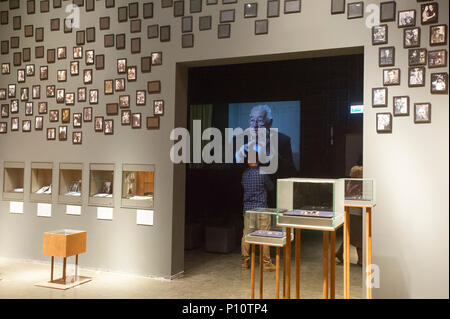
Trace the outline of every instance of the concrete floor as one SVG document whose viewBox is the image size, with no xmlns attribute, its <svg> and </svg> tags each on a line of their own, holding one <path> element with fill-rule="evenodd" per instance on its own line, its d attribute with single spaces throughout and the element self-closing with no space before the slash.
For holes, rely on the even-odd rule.
<svg viewBox="0 0 450 319">
<path fill-rule="evenodd" d="M 160 280 L 137 276 L 114 273 L 80 269 L 80 275 L 94 278 L 91 282 L 65 291 L 45 288 L 35 287 L 34 284 L 47 279 L 49 275 L 49 264 L 34 262 L 26 262 L 2 258 L 0 260 L 0 298 L 85 298 L 89 299 L 104 298 L 173 299 L 199 299 L 234 298 L 241 299 L 250 298 L 250 270 L 242 270 L 239 249 L 229 254 L 221 254 L 207 253 L 200 249 L 192 251 L 186 251 L 185 258 L 185 272 L 183 277 L 172 280 Z M 316 299 L 322 298 L 322 232 L 305 232 L 302 236 L 301 293 L 301 298 Z M 351 268 L 351 298 L 362 298 L 362 268 L 352 263 Z M 264 272 L 264 298 L 275 298 L 275 272 Z M 336 265 L 336 298 L 343 298 L 343 265 Z M 292 263 L 291 278 L 291 297 L 294 297 L 294 266 Z M 356 251 L 352 248 L 351 262 L 356 264 Z M 61 274 L 62 265 L 55 265 L 55 274 Z M 258 297 L 258 273 L 255 292 Z M 337 243 L 341 242 L 339 237 Z"/>
</svg>

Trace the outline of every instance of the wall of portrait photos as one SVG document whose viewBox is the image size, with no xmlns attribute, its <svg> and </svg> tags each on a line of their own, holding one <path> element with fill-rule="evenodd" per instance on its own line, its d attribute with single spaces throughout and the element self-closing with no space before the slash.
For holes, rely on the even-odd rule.
<svg viewBox="0 0 450 319">
<path fill-rule="evenodd" d="M 448 175 L 448 0 L 349 1 L 341 0 L 156 0 L 136 1 L 114 0 L 55 0 L 15 1 L 0 1 L 1 54 L 0 95 L 1 112 L 0 128 L 0 166 L 5 161 L 41 162 L 108 163 L 149 163 L 155 166 L 155 226 L 143 229 L 136 225 L 135 216 L 120 208 L 119 197 L 114 200 L 115 213 L 112 222 L 97 221 L 93 207 L 86 206 L 87 198 L 83 198 L 83 213 L 74 221 L 61 208 L 55 207 L 55 217 L 37 222 L 33 213 L 35 205 L 26 201 L 24 218 L 35 226 L 35 232 L 21 237 L 13 233 L 11 225 L 20 225 L 17 216 L 8 215 L 8 202 L 0 202 L 0 232 L 17 239 L 14 251 L 0 241 L 0 255 L 40 259 L 38 238 L 44 230 L 62 228 L 73 223 L 90 232 L 90 251 L 82 260 L 85 265 L 142 274 L 169 277 L 184 270 L 183 248 L 185 173 L 183 166 L 172 165 L 168 156 L 173 142 L 168 138 L 174 126 L 187 125 L 187 68 L 191 66 L 214 65 L 347 54 L 364 52 L 364 175 L 377 180 L 377 206 L 373 219 L 374 262 L 382 269 L 381 287 L 373 295 L 384 297 L 406 297 L 405 281 L 420 288 L 418 267 L 405 269 L 403 265 L 425 260 L 438 268 L 427 278 L 429 285 L 440 283 L 439 270 L 448 268 L 448 251 L 428 253 L 426 247 L 440 246 L 428 232 L 418 232 L 404 240 L 404 230 L 426 225 L 435 234 L 448 234 L 448 180 L 441 178 Z M 72 2 L 80 6 L 80 28 L 68 28 L 64 20 L 70 16 L 64 9 Z M 397 259 L 400 252 L 410 252 L 410 246 L 423 253 L 420 259 L 408 253 Z M 430 297 L 439 291 L 423 288 L 416 294 Z M 380 17 L 380 25 L 370 24 L 374 14 Z M 126 249 L 145 242 L 145 250 Z M 124 260 L 139 260 L 133 266 Z M 401 268 L 402 276 L 394 271 Z M 433 194 L 427 191 L 432 186 Z"/>
</svg>

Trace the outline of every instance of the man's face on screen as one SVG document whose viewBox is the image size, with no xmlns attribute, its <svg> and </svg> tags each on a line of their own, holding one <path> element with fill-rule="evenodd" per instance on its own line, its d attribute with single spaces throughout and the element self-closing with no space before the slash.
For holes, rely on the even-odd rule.
<svg viewBox="0 0 450 319">
<path fill-rule="evenodd" d="M 261 128 L 270 129 L 270 124 L 267 120 L 266 112 L 263 110 L 254 109 L 256 110 L 252 110 L 251 115 L 250 113 L 250 118 L 249 122 L 252 133 L 258 134 L 257 133 L 259 128 L 260 129 Z"/>
</svg>

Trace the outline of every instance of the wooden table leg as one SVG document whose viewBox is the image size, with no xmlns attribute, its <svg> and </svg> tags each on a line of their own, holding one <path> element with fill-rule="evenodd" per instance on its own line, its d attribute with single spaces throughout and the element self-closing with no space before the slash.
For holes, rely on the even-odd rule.
<svg viewBox="0 0 450 319">
<path fill-rule="evenodd" d="M 371 207 L 367 207 L 369 208 L 366 208 L 366 246 L 366 267 L 367 275 L 368 277 L 366 281 L 367 289 L 367 297 L 368 299 L 372 299 L 372 267 L 371 269 L 372 261 L 372 244 L 371 223 Z"/>
<path fill-rule="evenodd" d="M 66 278 L 66 271 L 67 257 L 64 257 L 63 262 L 63 278 L 62 278 L 65 284 Z"/>
<path fill-rule="evenodd" d="M 329 243 L 329 236 L 328 231 L 324 231 L 323 234 L 323 299 L 328 299 L 328 269 Z"/>
<path fill-rule="evenodd" d="M 280 277 L 280 247 L 276 247 L 276 299 L 279 299 L 279 295 Z"/>
<path fill-rule="evenodd" d="M 344 252 L 343 256 L 344 262 L 344 298 L 346 299 L 350 299 L 350 220 L 349 207 L 345 207 L 344 226 Z"/>
<path fill-rule="evenodd" d="M 54 269 L 54 256 L 52 256 L 51 259 L 51 282 L 53 281 Z"/>
<path fill-rule="evenodd" d="M 75 281 L 79 280 L 78 279 L 78 253 L 76 256 L 75 271 Z"/>
<path fill-rule="evenodd" d="M 295 233 L 295 254 L 296 274 L 296 299 L 300 299 L 300 266 L 301 240 L 301 230 L 296 228 Z"/>
<path fill-rule="evenodd" d="M 291 261 L 291 230 L 290 228 L 286 228 L 286 235 L 287 247 L 286 252 L 287 256 L 286 261 L 286 299 L 290 299 L 290 281 Z"/>
<path fill-rule="evenodd" d="M 251 251 L 251 299 L 255 299 L 255 250 L 256 248 L 254 244 L 252 244 L 250 245 Z"/>
<path fill-rule="evenodd" d="M 287 298 L 286 297 L 286 264 L 287 264 L 286 260 L 287 256 L 286 252 L 287 248 L 287 244 L 286 244 L 283 249 L 283 299 Z"/>
<path fill-rule="evenodd" d="M 335 257 L 335 247 L 336 231 L 332 231 L 331 233 L 330 248 L 330 299 L 335 299 L 335 262 L 336 264 Z"/>
<path fill-rule="evenodd" d="M 260 253 L 259 260 L 260 276 L 259 281 L 260 295 L 260 299 L 263 299 L 263 247 L 265 246 L 261 245 L 260 246 Z"/>
</svg>

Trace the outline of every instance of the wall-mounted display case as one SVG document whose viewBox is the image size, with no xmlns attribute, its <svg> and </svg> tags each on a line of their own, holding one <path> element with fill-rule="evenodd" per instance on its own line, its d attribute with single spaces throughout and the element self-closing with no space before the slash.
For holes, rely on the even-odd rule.
<svg viewBox="0 0 450 319">
<path fill-rule="evenodd" d="M 88 204 L 94 206 L 98 206 L 113 207 L 114 203 L 114 197 L 113 199 L 114 189 L 114 164 L 90 164 L 90 174 L 89 199 Z"/>
<path fill-rule="evenodd" d="M 72 205 L 73 204 L 82 204 L 82 187 L 83 163 L 60 163 L 59 168 L 59 191 L 58 202 L 64 204 Z"/>
<path fill-rule="evenodd" d="M 282 226 L 290 227 L 336 227 L 343 223 L 344 217 L 344 179 L 313 179 L 291 178 L 289 179 L 279 179 L 277 182 L 277 208 L 286 210 L 278 215 L 278 224 Z"/>
<path fill-rule="evenodd" d="M 24 199 L 24 176 L 25 162 L 4 162 L 3 192 L 3 200 L 19 200 L 19 201 Z"/>
<path fill-rule="evenodd" d="M 286 243 L 286 234 L 285 227 L 277 226 L 277 218 L 280 211 L 276 209 L 262 208 L 257 208 L 255 209 L 246 211 L 244 219 L 245 242 L 252 244 L 262 244 L 283 247 Z"/>
<path fill-rule="evenodd" d="M 145 209 L 154 207 L 154 176 L 155 170 L 154 165 L 127 164 L 123 164 L 122 169 L 122 189 L 121 206 L 124 208 L 128 208 Z"/>
<path fill-rule="evenodd" d="M 375 194 L 375 181 L 372 179 L 353 179 L 349 178 L 345 180 L 345 206 L 362 207 L 372 207 L 376 205 Z"/>
<path fill-rule="evenodd" d="M 47 203 L 51 203 L 52 199 L 52 183 L 53 165 L 52 163 L 32 162 L 31 165 L 31 180 L 30 199 L 31 201 Z"/>
</svg>

